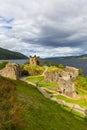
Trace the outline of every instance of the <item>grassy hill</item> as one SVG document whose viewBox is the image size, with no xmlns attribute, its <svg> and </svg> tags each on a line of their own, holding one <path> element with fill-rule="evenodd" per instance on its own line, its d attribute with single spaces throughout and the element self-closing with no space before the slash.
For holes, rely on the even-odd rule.
<svg viewBox="0 0 87 130">
<path fill-rule="evenodd" d="M 43 59 L 48 61 L 51 60 L 66 59 L 72 59 L 83 58 L 81 59 L 87 58 L 87 54 L 83 54 L 85 55 L 73 56 L 69 56 L 57 57 L 53 57 L 43 58 Z"/>
<path fill-rule="evenodd" d="M 0 60 L 14 59 L 27 59 L 28 57 L 18 52 L 14 52 L 6 49 L 0 48 Z"/>
<path fill-rule="evenodd" d="M 6 120 L 5 125 L 7 126 L 6 123 L 12 123 L 10 124 L 12 125 L 8 124 L 10 126 L 1 129 L 2 130 L 9 128 L 8 129 L 8 130 L 13 130 L 14 128 L 12 129 L 11 126 L 13 127 L 13 124 L 17 126 L 19 126 L 16 128 L 15 126 L 15 130 L 20 130 L 18 129 L 25 130 L 87 130 L 87 120 L 84 118 L 79 114 L 72 111 L 68 108 L 64 106 L 60 105 L 55 102 L 49 100 L 44 97 L 37 89 L 30 85 L 24 82 L 20 81 L 12 81 L 8 79 L 4 78 L 0 78 L 0 89 L 2 85 L 2 87 L 0 95 L 0 116 L 5 110 Z M 20 109 L 13 114 L 17 108 L 18 105 L 14 107 L 14 109 L 10 106 L 14 106 L 14 99 L 13 97 L 15 96 L 14 94 L 16 94 L 16 103 L 17 101 L 23 108 L 22 113 L 21 110 L 22 109 Z M 17 128 L 21 125 L 20 124 L 18 113 L 19 112 L 21 112 L 22 126 L 21 128 Z M 6 115 L 6 111 L 8 112 L 7 114 L 11 114 L 11 116 L 10 118 L 6 118 L 10 116 Z M 12 83 L 17 88 L 12 87 Z M 3 99 L 1 103 L 2 95 L 3 95 L 4 100 Z M 1 119 L 0 121 L 3 121 L 1 116 L 0 120 Z M 6 103 L 5 103 L 2 102 L 5 101 L 6 99 Z M 2 103 L 4 103 L 3 104 L 5 107 L 2 106 Z M 11 103 L 13 105 L 11 105 L 7 103 Z M 8 121 L 11 119 L 11 122 Z M 3 92 L 2 94 L 2 90 L 3 88 Z M 0 122 L 1 123 L 3 124 L 3 122 Z M 10 91 L 10 93 L 7 92 Z M 10 96 L 11 93 L 11 98 Z M 15 89 L 15 93 L 14 92 Z M 6 92 L 6 96 L 5 94 Z M 7 97 L 9 98 L 6 98 Z M 1 108 L 2 107 L 2 110 Z"/>
<path fill-rule="evenodd" d="M 60 105 L 56 103 L 45 98 L 37 89 L 30 85 L 24 82 L 20 81 L 16 81 L 16 91 L 18 96 L 19 102 L 23 104 L 25 110 L 24 111 L 23 115 L 24 127 L 20 130 L 78 130 L 87 130 L 87 120 L 78 114 L 77 115 L 74 111 L 70 112 L 72 111 L 68 108 Z"/>
</svg>

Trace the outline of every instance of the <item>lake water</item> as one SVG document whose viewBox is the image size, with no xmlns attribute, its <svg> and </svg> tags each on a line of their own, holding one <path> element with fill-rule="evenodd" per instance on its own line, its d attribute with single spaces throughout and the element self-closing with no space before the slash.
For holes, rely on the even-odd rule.
<svg viewBox="0 0 87 130">
<path fill-rule="evenodd" d="M 86 59 L 82 60 L 84 59 L 53 59 L 55 60 L 49 59 L 49 62 L 54 62 L 52 63 L 59 64 L 60 63 L 64 65 L 65 66 L 70 66 L 78 68 L 82 68 L 83 72 L 83 74 L 87 76 L 87 60 Z M 44 61 L 44 60 L 43 59 L 43 61 Z"/>
<path fill-rule="evenodd" d="M 28 59 L 18 60 L 20 59 L 16 60 L 0 60 L 0 62 L 7 61 L 13 63 L 23 64 L 24 63 L 28 61 Z"/>
<path fill-rule="evenodd" d="M 65 66 L 70 66 L 78 68 L 82 68 L 83 72 L 83 74 L 87 76 L 87 60 L 77 59 L 52 59 L 54 60 L 50 59 L 49 58 L 49 62 L 53 62 L 55 64 L 59 64 L 60 63 L 64 65 Z M 8 61 L 14 63 L 22 64 L 28 61 L 28 59 L 23 59 L 25 60 L 0 60 L 0 62 L 4 61 Z M 41 60 L 41 64 L 42 63 L 46 60 Z"/>
</svg>

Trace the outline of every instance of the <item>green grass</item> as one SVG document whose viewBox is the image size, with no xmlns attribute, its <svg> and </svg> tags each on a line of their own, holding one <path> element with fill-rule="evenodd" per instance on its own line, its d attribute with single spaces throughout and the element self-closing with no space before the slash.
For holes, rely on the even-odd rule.
<svg viewBox="0 0 87 130">
<path fill-rule="evenodd" d="M 44 80 L 44 76 L 30 76 L 26 79 L 29 81 L 34 83 L 43 81 Z"/>
<path fill-rule="evenodd" d="M 15 81 L 16 85 L 16 92 L 18 96 L 18 100 L 23 104 L 25 110 L 24 111 L 23 115 L 24 127 L 20 129 L 23 130 L 87 130 L 87 120 L 81 117 L 79 113 L 79 115 L 76 113 L 72 113 L 71 110 L 66 107 L 60 105 L 56 103 L 45 98 L 44 97 L 37 89 L 26 83 L 21 81 Z"/>
<path fill-rule="evenodd" d="M 63 71 L 63 68 L 59 68 L 55 66 L 50 66 L 52 67 L 49 67 L 47 71 L 50 72 L 59 72 Z"/>
<path fill-rule="evenodd" d="M 57 83 L 49 82 L 43 82 L 45 81 L 39 83 L 40 88 L 41 87 L 58 87 L 58 84 Z"/>
<path fill-rule="evenodd" d="M 79 76 L 75 81 L 75 83 L 76 87 L 86 90 L 87 90 L 87 77 L 81 76 Z"/>
<path fill-rule="evenodd" d="M 27 82 L 28 81 L 35 83 L 39 83 L 37 84 L 41 87 L 58 87 L 58 84 L 57 83 L 49 82 L 44 82 L 44 76 L 30 76 L 27 78 Z"/>
<path fill-rule="evenodd" d="M 61 95 L 56 96 L 56 98 L 63 100 L 70 103 L 74 103 L 80 105 L 82 107 L 87 108 L 87 92 L 86 88 L 87 90 L 86 85 L 87 82 L 85 77 L 80 76 L 76 81 L 75 79 L 76 90 L 78 93 L 80 97 L 81 95 L 81 98 L 76 100 L 77 99 L 73 99 L 65 97 Z M 54 89 L 56 88 L 54 87 L 58 87 L 58 84 L 57 83 L 49 82 L 44 82 L 44 77 L 43 76 L 39 76 L 37 77 L 33 76 L 26 79 L 31 82 L 36 83 L 38 82 L 39 86 L 42 87 L 50 87 L 49 90 Z M 48 92 L 49 94 L 49 91 Z"/>
<path fill-rule="evenodd" d="M 60 99 L 65 101 L 71 103 L 77 104 L 82 107 L 87 108 L 87 99 L 86 101 L 85 97 L 83 97 L 79 99 L 74 99 L 68 98 L 64 96 L 60 95 L 56 95 L 58 96 L 54 96 L 58 99 Z"/>
<path fill-rule="evenodd" d="M 31 77 L 32 76 L 40 75 L 44 72 L 45 68 L 46 67 L 42 66 L 31 64 L 25 64 L 24 66 L 23 64 L 22 71 L 27 71 Z"/>
</svg>

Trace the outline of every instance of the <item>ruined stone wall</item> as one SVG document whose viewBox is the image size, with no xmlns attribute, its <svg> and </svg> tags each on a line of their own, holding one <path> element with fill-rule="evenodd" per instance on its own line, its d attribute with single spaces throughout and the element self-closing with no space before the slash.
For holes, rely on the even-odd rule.
<svg viewBox="0 0 87 130">
<path fill-rule="evenodd" d="M 65 70 L 70 76 L 72 80 L 73 78 L 73 80 L 77 78 L 79 74 L 79 70 L 78 69 L 74 67 L 66 66 Z"/>
<path fill-rule="evenodd" d="M 59 72 L 48 72 L 50 71 L 45 72 L 44 77 L 45 82 L 53 82 L 58 83 L 60 88 L 62 92 L 63 93 L 67 95 L 67 96 L 74 97 L 76 95 L 75 86 L 73 82 L 72 81 L 77 78 L 79 74 L 78 69 L 71 67 L 66 67 L 63 71 Z"/>
<path fill-rule="evenodd" d="M 5 68 L 0 71 L 0 75 L 1 75 L 8 78 L 14 79 L 16 79 L 14 80 L 19 79 L 20 75 L 20 68 L 18 64 L 14 63 L 8 63 Z"/>
</svg>

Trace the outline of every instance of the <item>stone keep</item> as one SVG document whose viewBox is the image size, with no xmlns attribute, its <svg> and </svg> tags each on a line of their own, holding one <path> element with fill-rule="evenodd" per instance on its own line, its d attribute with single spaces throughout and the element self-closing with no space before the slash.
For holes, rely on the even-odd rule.
<svg viewBox="0 0 87 130">
<path fill-rule="evenodd" d="M 19 64 L 13 63 L 8 63 L 5 68 L 1 70 L 0 75 L 1 75 L 8 78 L 15 79 L 15 80 L 19 79 L 20 75 L 20 69 Z"/>
<path fill-rule="evenodd" d="M 31 64 L 40 65 L 40 57 L 38 56 L 37 58 L 36 54 L 34 57 L 30 56 L 29 63 Z"/>
</svg>

